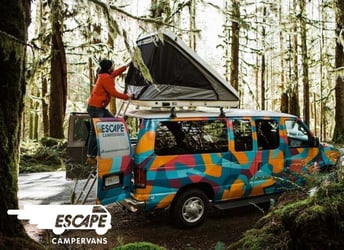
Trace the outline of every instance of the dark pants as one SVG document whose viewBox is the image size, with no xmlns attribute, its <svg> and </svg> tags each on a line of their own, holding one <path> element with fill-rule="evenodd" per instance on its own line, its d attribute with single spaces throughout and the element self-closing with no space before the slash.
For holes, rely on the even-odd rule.
<svg viewBox="0 0 344 250">
<path fill-rule="evenodd" d="M 114 115 L 105 108 L 98 108 L 90 106 L 88 106 L 87 109 L 87 111 L 90 117 L 90 129 L 88 143 L 87 153 L 87 157 L 96 157 L 97 155 L 97 147 L 96 136 L 94 126 L 92 120 L 92 118 L 111 117 Z"/>
</svg>

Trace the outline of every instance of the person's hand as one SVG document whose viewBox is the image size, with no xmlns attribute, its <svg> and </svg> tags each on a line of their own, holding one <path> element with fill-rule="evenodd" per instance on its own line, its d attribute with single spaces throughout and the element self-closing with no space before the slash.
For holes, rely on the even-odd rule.
<svg viewBox="0 0 344 250">
<path fill-rule="evenodd" d="M 129 100 L 133 99 L 133 94 L 129 93 L 131 94 L 128 94 L 128 96 Z"/>
</svg>

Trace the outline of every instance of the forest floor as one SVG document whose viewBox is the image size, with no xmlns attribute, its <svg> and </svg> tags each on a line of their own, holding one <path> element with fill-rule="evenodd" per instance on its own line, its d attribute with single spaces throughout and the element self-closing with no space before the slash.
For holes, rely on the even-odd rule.
<svg viewBox="0 0 344 250">
<path fill-rule="evenodd" d="M 42 244 L 48 249 L 111 249 L 118 246 L 134 242 L 150 242 L 168 249 L 215 249 L 216 245 L 220 245 L 227 246 L 241 238 L 243 233 L 248 229 L 252 228 L 256 221 L 263 216 L 263 211 L 267 209 L 268 204 L 264 204 L 262 211 L 260 207 L 250 206 L 239 209 L 235 209 L 223 211 L 210 207 L 208 217 L 203 225 L 199 227 L 187 230 L 182 230 L 173 226 L 169 218 L 167 211 L 163 210 L 147 214 L 142 212 L 134 213 L 129 212 L 117 204 L 113 204 L 106 206 L 112 217 L 111 223 L 112 227 L 104 236 L 99 236 L 92 230 L 73 230 L 67 231 L 60 236 L 56 235 L 50 230 L 39 230 L 36 225 L 29 224 L 28 221 L 24 221 L 26 230 L 31 237 Z M 27 173 L 19 175 L 19 189 L 18 193 L 19 203 L 21 209 L 27 204 L 70 204 L 71 196 L 75 183 L 73 180 L 66 180 L 65 175 L 65 171 L 53 172 Z M 106 244 L 53 244 L 58 239 L 66 239 L 73 239 L 84 238 L 93 239 L 99 239 L 106 240 Z M 92 190 L 86 204 L 95 204 L 95 190 Z M 83 180 L 78 184 L 76 192 L 80 191 L 79 186 L 83 186 Z"/>
<path fill-rule="evenodd" d="M 264 215 L 257 207 L 251 206 L 223 211 L 211 207 L 207 218 L 203 225 L 192 229 L 179 229 L 173 226 L 166 211 L 159 211 L 151 214 L 135 213 L 131 213 L 124 210 L 118 205 L 106 206 L 112 216 L 112 227 L 105 235 L 101 237 L 93 230 L 87 231 L 75 230 L 67 231 L 59 236 L 55 235 L 50 231 L 38 230 L 36 226 L 26 224 L 25 227 L 30 237 L 39 242 L 48 249 L 112 249 L 117 246 L 135 242 L 150 242 L 170 250 L 214 249 L 218 246 L 226 247 L 240 239 L 245 231 L 253 227 L 254 223 Z M 93 238 L 93 239 L 106 238 L 106 244 L 91 244 L 87 245 L 83 244 L 52 244 L 57 241 L 55 238 Z"/>
</svg>

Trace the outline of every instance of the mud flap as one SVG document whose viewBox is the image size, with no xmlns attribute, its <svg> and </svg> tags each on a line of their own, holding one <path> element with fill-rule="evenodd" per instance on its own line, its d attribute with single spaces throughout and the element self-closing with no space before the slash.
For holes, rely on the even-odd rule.
<svg viewBox="0 0 344 250">
<path fill-rule="evenodd" d="M 95 118 L 93 121 L 96 131 L 98 151 L 98 171 L 97 200 L 98 204 L 106 205 L 115 202 L 124 200 L 130 196 L 130 188 L 132 168 L 132 149 L 127 126 L 125 120 L 122 118 Z"/>
</svg>

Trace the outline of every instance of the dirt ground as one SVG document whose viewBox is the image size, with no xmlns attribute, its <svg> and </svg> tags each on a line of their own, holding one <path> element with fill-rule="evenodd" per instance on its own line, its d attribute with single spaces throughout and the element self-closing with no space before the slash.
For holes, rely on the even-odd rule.
<svg viewBox="0 0 344 250">
<path fill-rule="evenodd" d="M 26 229 L 29 235 L 48 249 L 111 249 L 116 246 L 132 242 L 139 242 L 143 241 L 153 243 L 171 250 L 178 250 L 186 249 L 190 250 L 197 249 L 214 249 L 217 244 L 223 243 L 225 247 L 238 240 L 246 230 L 251 228 L 257 220 L 264 215 L 262 211 L 256 207 L 252 206 L 222 211 L 211 207 L 208 216 L 205 222 L 202 226 L 191 229 L 179 229 L 173 226 L 166 211 L 158 211 L 150 214 L 138 213 L 131 213 L 124 210 L 118 205 L 106 206 L 112 216 L 112 227 L 105 235 L 101 236 L 97 235 L 94 231 L 76 230 L 67 231 L 59 236 L 55 235 L 50 231 L 37 230 L 35 226 L 26 223 Z M 98 238 L 106 239 L 106 244 L 52 244 L 58 238 Z M 264 205 L 265 212 L 268 205 Z"/>
</svg>

